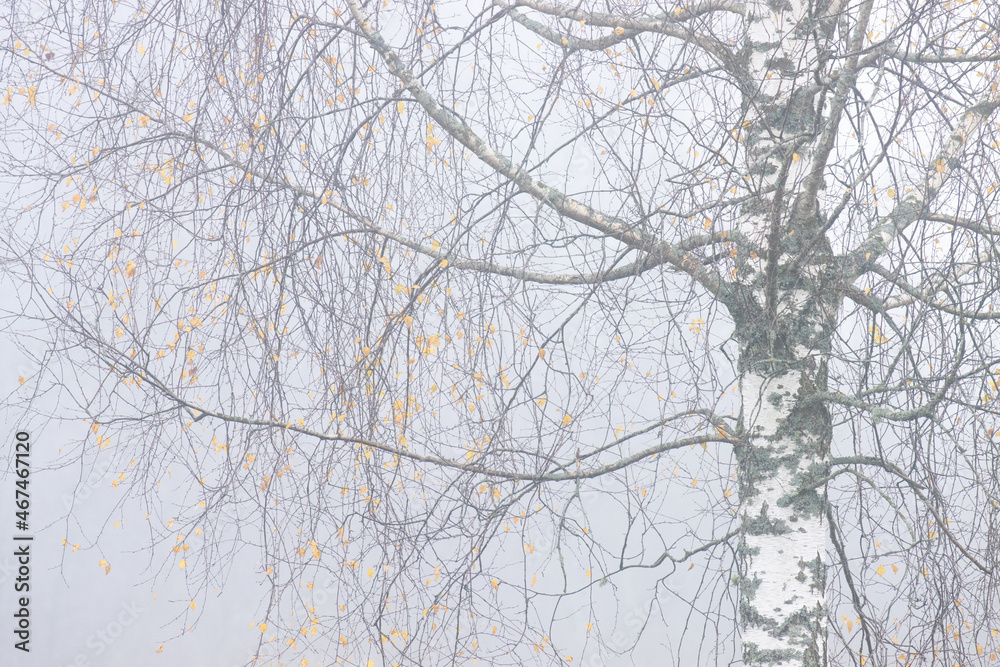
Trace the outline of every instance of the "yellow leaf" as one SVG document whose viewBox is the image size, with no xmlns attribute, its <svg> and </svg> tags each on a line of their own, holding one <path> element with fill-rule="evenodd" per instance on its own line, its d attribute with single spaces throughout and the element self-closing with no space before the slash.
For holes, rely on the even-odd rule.
<svg viewBox="0 0 1000 667">
<path fill-rule="evenodd" d="M 876 344 L 886 344 L 890 339 L 883 335 L 879 327 L 875 326 L 868 329 L 873 335 L 873 339 Z"/>
<path fill-rule="evenodd" d="M 138 118 L 138 123 L 140 127 L 146 127 L 150 119 L 150 117 L 145 115 L 140 115 Z"/>
<path fill-rule="evenodd" d="M 193 610 L 196 608 L 197 604 L 196 602 L 192 600 L 189 604 L 190 609 Z"/>
<path fill-rule="evenodd" d="M 616 35 L 621 35 L 625 32 L 623 28 L 619 26 L 615 28 L 615 31 L 614 31 Z"/>
<path fill-rule="evenodd" d="M 882 577 L 886 571 L 886 568 L 881 563 L 876 570 L 876 574 L 877 573 L 879 577 Z"/>
<path fill-rule="evenodd" d="M 260 623 L 258 627 L 259 627 L 260 631 L 262 634 L 266 632 L 268 627 L 267 623 Z"/>
<path fill-rule="evenodd" d="M 892 188 L 888 188 L 887 193 L 888 197 L 893 198 L 896 196 L 896 191 Z"/>
<path fill-rule="evenodd" d="M 179 563 L 179 569 L 185 569 L 186 565 L 186 560 L 181 560 Z"/>
<path fill-rule="evenodd" d="M 562 423 L 563 427 L 569 424 L 573 419 L 569 414 L 565 414 L 563 418 Z"/>
<path fill-rule="evenodd" d="M 193 113 L 188 113 L 183 116 L 183 121 L 186 123 L 190 123 L 193 119 L 195 114 Z"/>
<path fill-rule="evenodd" d="M 404 102 L 400 101 L 397 105 L 397 111 L 402 114 L 405 110 L 405 106 Z"/>
</svg>

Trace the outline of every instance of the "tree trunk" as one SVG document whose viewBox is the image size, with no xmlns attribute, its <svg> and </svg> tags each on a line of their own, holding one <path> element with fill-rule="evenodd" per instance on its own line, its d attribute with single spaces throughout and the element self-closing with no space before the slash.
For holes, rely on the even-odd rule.
<svg viewBox="0 0 1000 667">
<path fill-rule="evenodd" d="M 831 429 L 829 410 L 814 395 L 826 391 L 826 368 L 842 296 L 828 287 L 836 282 L 836 272 L 818 204 L 825 158 L 829 150 L 823 129 L 836 119 L 826 116 L 816 77 L 823 69 L 818 47 L 824 23 L 806 0 L 788 0 L 781 2 L 754 2 L 747 5 L 745 121 L 740 129 L 751 184 L 760 194 L 741 210 L 740 231 L 760 248 L 742 263 L 730 307 L 740 347 L 739 372 L 743 442 L 738 452 L 740 497 L 739 590 L 744 665 L 786 665 L 819 666 L 826 665 L 826 549 L 825 492 Z"/>
<path fill-rule="evenodd" d="M 810 299 L 796 312 L 783 311 L 780 323 L 761 321 L 742 323 L 740 364 L 741 420 L 746 442 L 739 448 L 740 528 L 740 611 L 745 665 L 825 665 L 826 610 L 825 605 L 825 482 L 831 430 L 829 411 L 823 403 L 809 400 L 815 393 L 826 389 L 826 367 L 832 321 L 823 315 L 835 310 L 834 305 L 822 299 Z"/>
</svg>

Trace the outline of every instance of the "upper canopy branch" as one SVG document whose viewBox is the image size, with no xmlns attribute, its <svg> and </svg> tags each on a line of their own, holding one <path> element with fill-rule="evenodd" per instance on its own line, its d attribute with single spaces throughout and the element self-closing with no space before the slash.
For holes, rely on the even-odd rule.
<svg viewBox="0 0 1000 667">
<path fill-rule="evenodd" d="M 289 189 L 298 196 L 319 201 L 359 223 L 361 228 L 334 230 L 304 245 L 312 245 L 331 236 L 349 233 L 369 233 L 389 240 L 440 263 L 445 262 L 448 267 L 508 277 L 532 283 L 555 285 L 584 285 L 604 283 L 636 276 L 669 262 L 672 255 L 662 253 L 661 243 L 651 251 L 642 253 L 638 259 L 620 267 L 586 273 L 559 273 L 534 271 L 461 256 L 453 250 L 421 243 L 395 231 L 382 226 L 344 204 L 317 192 L 291 182 L 285 174 L 284 179 L 263 172 L 241 161 L 214 143 L 189 132 L 170 130 L 163 136 L 174 136 L 204 146 L 221 157 L 227 164 L 265 183 Z M 705 247 L 726 243 L 742 246 L 742 236 L 733 232 L 709 232 L 690 236 L 674 244 L 673 248 L 687 258 L 681 261 L 693 265 L 691 252 Z"/>
<path fill-rule="evenodd" d="M 577 7 L 572 7 L 545 0 L 517 0 L 512 6 L 500 0 L 494 0 L 495 5 L 503 7 L 526 7 L 545 14 L 577 21 L 581 21 L 603 27 L 619 27 L 641 31 L 661 32 L 665 27 L 679 24 L 694 18 L 718 11 L 723 11 L 742 15 L 746 15 L 746 7 L 744 3 L 727 0 L 706 0 L 687 7 L 678 7 L 670 13 L 665 12 L 651 17 L 630 17 L 599 12 L 586 11 Z"/>
<path fill-rule="evenodd" d="M 885 311 L 909 305 L 916 302 L 922 303 L 931 308 L 968 319 L 983 320 L 1000 319 L 1000 313 L 990 312 L 982 312 L 960 308 L 948 304 L 941 300 L 935 301 L 935 296 L 942 290 L 962 277 L 983 266 L 991 257 L 992 253 L 978 262 L 969 262 L 949 276 L 941 276 L 938 284 L 921 290 L 912 286 L 883 267 L 878 265 L 872 267 L 873 272 L 895 285 L 908 295 L 886 300 L 883 305 Z"/>
<path fill-rule="evenodd" d="M 667 258 L 656 252 L 643 253 L 641 257 L 621 267 L 587 273 L 556 273 L 532 271 L 526 269 L 501 265 L 494 262 L 474 259 L 460 256 L 454 251 L 441 247 L 436 249 L 432 246 L 414 241 L 406 236 L 380 226 L 346 206 L 329 200 L 328 205 L 363 224 L 371 233 L 393 241 L 415 252 L 428 257 L 450 268 L 472 271 L 513 278 L 531 283 L 557 285 L 587 285 L 604 283 L 640 275 L 667 262 Z M 727 235 L 723 233 L 705 233 L 686 238 L 675 246 L 678 250 L 685 253 L 707 246 L 727 242 Z"/>
<path fill-rule="evenodd" d="M 912 64 L 949 64 L 960 63 L 970 64 L 994 62 L 1000 61 L 1000 52 L 993 48 L 984 50 L 978 53 L 968 53 L 932 54 L 916 53 L 897 47 L 891 50 L 888 48 L 875 50 L 864 57 L 861 62 L 860 67 L 867 67 L 878 66 L 886 58 L 897 61 Z"/>
<path fill-rule="evenodd" d="M 549 42 L 573 50 L 603 51 L 636 36 L 639 32 L 632 30 L 626 30 L 620 34 L 616 33 L 594 39 L 582 38 L 567 34 L 560 34 L 545 25 L 526 16 L 516 9 L 497 0 L 494 0 L 494 4 L 507 10 L 512 20 Z"/>
<path fill-rule="evenodd" d="M 900 288 L 907 295 L 884 299 L 873 294 L 867 293 L 856 287 L 848 285 L 845 289 L 845 296 L 872 312 L 884 316 L 886 322 L 898 335 L 902 335 L 891 317 L 889 311 L 908 306 L 914 303 L 919 302 L 932 309 L 970 320 L 1000 320 L 1000 312 L 972 310 L 950 305 L 939 299 L 935 301 L 934 296 L 950 284 L 981 266 L 977 263 L 968 263 L 948 277 L 942 276 L 936 286 L 926 288 L 921 291 L 879 265 L 873 266 L 873 272 Z"/>
<path fill-rule="evenodd" d="M 550 16 L 577 21 L 604 28 L 614 28 L 621 38 L 645 32 L 652 32 L 675 38 L 699 47 L 711 55 L 733 74 L 738 76 L 741 71 L 735 56 L 723 42 L 713 36 L 698 33 L 682 24 L 687 20 L 716 11 L 725 11 L 742 15 L 747 12 L 744 4 L 727 0 L 709 0 L 686 8 L 678 8 L 672 13 L 666 13 L 651 17 L 630 17 L 589 11 L 544 0 L 519 0 L 514 6 L 499 0 L 493 0 L 496 6 L 506 9 L 525 7 Z M 520 24 L 525 25 L 524 21 L 514 17 Z M 525 26 L 537 32 L 533 26 Z"/>
<path fill-rule="evenodd" d="M 843 257 L 845 280 L 851 282 L 868 271 L 874 270 L 877 260 L 884 255 L 895 240 L 908 227 L 926 214 L 927 207 L 941 189 L 951 173 L 958 165 L 970 138 L 974 137 L 986 121 L 1000 105 L 996 91 L 992 91 L 983 100 L 967 109 L 962 115 L 955 129 L 927 167 L 923 181 L 914 191 L 901 200 L 892 212 L 881 220 L 857 248 Z"/>
<path fill-rule="evenodd" d="M 363 12 L 357 0 L 348 0 L 348 5 L 365 38 L 381 57 L 389 69 L 431 117 L 452 137 L 467 148 L 499 174 L 509 179 L 524 191 L 562 215 L 637 249 L 651 254 L 694 278 L 713 294 L 718 294 L 722 288 L 722 283 L 718 276 L 681 248 L 666 242 L 614 216 L 608 215 L 576 200 L 532 175 L 527 171 L 499 153 L 476 133 L 458 114 L 441 106 L 424 87 L 410 69 L 406 67 Z"/>
<path fill-rule="evenodd" d="M 993 226 L 991 216 L 987 215 L 985 224 L 971 219 L 958 217 L 939 213 L 924 215 L 925 220 L 943 223 L 968 230 L 986 236 L 991 236 L 1000 235 L 1000 227 Z"/>
</svg>

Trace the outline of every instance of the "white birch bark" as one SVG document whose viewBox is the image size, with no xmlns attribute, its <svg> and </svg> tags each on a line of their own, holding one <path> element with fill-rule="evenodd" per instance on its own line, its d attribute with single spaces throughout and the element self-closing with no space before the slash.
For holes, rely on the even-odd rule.
<svg viewBox="0 0 1000 667">
<path fill-rule="evenodd" d="M 760 250 L 741 275 L 740 301 L 733 310 L 740 346 L 740 386 L 745 443 L 740 451 L 740 624 L 745 665 L 826 665 L 825 559 L 826 555 L 825 495 L 823 487 L 811 488 L 810 481 L 825 477 L 830 438 L 829 415 L 825 407 L 808 401 L 811 393 L 825 390 L 827 357 L 840 299 L 825 288 L 831 269 L 829 247 L 821 233 L 816 201 L 802 201 L 802 196 L 816 198 L 815 189 L 805 187 L 820 128 L 816 76 L 819 64 L 816 42 L 815 8 L 804 0 L 753 2 L 747 4 L 747 77 L 746 106 L 748 122 L 743 129 L 749 175 L 762 196 L 743 210 L 740 231 L 757 242 Z M 814 243 L 805 266 L 794 271 L 787 263 L 804 252 L 800 243 Z"/>
</svg>

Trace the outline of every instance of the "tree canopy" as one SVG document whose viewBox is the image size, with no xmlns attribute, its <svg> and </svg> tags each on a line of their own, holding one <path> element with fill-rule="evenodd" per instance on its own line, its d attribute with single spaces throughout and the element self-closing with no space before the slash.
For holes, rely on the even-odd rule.
<svg viewBox="0 0 1000 667">
<path fill-rule="evenodd" d="M 998 76 L 1000 8 L 984 1 L 808 0 L 605 3 L 602 7 L 538 0 L 488 2 L 120 2 L 10 5 L 1 63 L 11 85 L 0 103 L 5 129 L 4 282 L 14 296 L 4 315 L 12 343 L 30 335 L 47 343 L 12 405 L 37 412 L 50 403 L 92 427 L 75 460 L 109 462 L 132 522 L 146 524 L 155 566 L 186 578 L 194 599 L 224 579 L 254 578 L 270 584 L 258 654 L 263 659 L 353 664 L 602 664 L 644 654 L 675 664 L 817 665 L 968 664 L 997 656 L 998 614 L 997 336 Z M 260 572 L 229 572 L 234 553 L 258 552 Z"/>
</svg>

